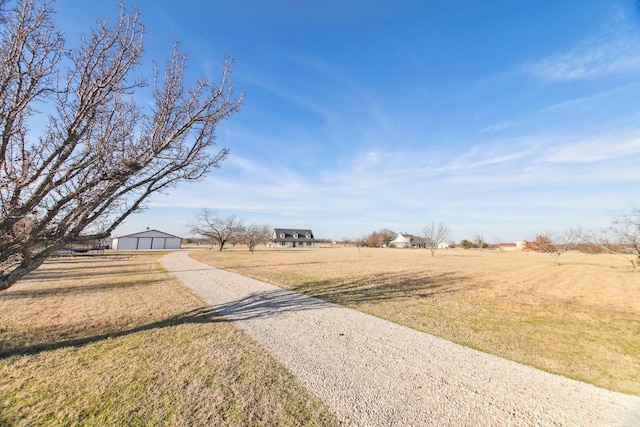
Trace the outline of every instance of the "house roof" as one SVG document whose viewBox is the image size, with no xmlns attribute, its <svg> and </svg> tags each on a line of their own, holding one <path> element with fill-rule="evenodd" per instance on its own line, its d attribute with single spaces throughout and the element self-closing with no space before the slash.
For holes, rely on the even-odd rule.
<svg viewBox="0 0 640 427">
<path fill-rule="evenodd" d="M 419 241 L 424 240 L 424 238 L 419 236 L 412 235 L 407 233 L 398 233 L 398 234 L 394 240 L 399 240 L 400 235 L 401 236 L 408 241 L 418 240 Z"/>
<path fill-rule="evenodd" d="M 295 229 L 275 228 L 272 236 L 273 240 L 284 241 L 315 241 L 313 233 L 311 229 Z"/>
<path fill-rule="evenodd" d="M 182 239 L 180 237 L 173 235 L 157 230 L 153 229 L 149 229 L 144 231 L 126 235 L 116 237 L 116 238 L 139 237 L 169 237 Z"/>
</svg>

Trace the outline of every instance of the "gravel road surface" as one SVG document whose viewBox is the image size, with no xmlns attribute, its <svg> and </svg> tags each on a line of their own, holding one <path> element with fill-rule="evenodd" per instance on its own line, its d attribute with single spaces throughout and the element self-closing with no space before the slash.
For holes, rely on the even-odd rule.
<svg viewBox="0 0 640 427">
<path fill-rule="evenodd" d="M 368 426 L 640 426 L 640 397 L 614 392 L 552 374 L 455 344 L 445 340 L 365 314 L 206 265 L 190 258 L 187 251 L 176 251 L 160 259 L 163 266 L 222 315 L 233 321 L 260 342 L 313 393 L 323 400 L 345 425 Z"/>
</svg>

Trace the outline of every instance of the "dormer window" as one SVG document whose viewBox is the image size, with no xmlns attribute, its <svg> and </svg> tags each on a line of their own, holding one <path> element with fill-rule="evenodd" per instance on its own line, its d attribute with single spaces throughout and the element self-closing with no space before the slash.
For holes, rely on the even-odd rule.
<svg viewBox="0 0 640 427">
<path fill-rule="evenodd" d="M 311 233 L 307 232 L 305 235 L 305 236 L 307 239 L 311 239 Z"/>
<path fill-rule="evenodd" d="M 283 232 L 281 232 L 279 236 L 280 236 L 281 239 L 284 239 L 285 237 L 285 233 Z"/>
<path fill-rule="evenodd" d="M 296 232 L 293 233 L 293 238 L 296 239 L 298 239 L 298 233 Z"/>
</svg>

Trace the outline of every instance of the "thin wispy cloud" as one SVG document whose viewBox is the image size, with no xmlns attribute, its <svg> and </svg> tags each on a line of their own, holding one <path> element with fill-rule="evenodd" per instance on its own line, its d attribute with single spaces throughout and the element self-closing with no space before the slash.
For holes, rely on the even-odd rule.
<svg viewBox="0 0 640 427">
<path fill-rule="evenodd" d="M 640 155 L 640 138 L 635 137 L 626 140 L 618 141 L 607 139 L 586 140 L 554 147 L 548 150 L 544 160 L 549 162 L 566 163 L 591 163 L 620 158 Z"/>
<path fill-rule="evenodd" d="M 589 79 L 623 73 L 640 71 L 640 39 L 634 34 L 622 34 L 614 33 L 605 37 L 593 38 L 582 42 L 572 49 L 566 52 L 556 54 L 538 61 L 525 64 L 522 69 L 524 73 L 532 75 L 542 80 L 552 82 L 562 82 Z"/>
<path fill-rule="evenodd" d="M 527 150 L 512 152 L 500 152 L 480 153 L 480 148 L 467 155 L 454 159 L 449 163 L 436 169 L 440 172 L 469 170 L 513 162 L 522 159 L 531 153 L 531 150 Z"/>
<path fill-rule="evenodd" d="M 518 121 L 516 120 L 505 120 L 493 124 L 486 127 L 480 130 L 480 133 L 487 133 L 500 132 L 508 129 L 512 129 L 522 125 L 527 122 L 523 120 Z"/>
</svg>

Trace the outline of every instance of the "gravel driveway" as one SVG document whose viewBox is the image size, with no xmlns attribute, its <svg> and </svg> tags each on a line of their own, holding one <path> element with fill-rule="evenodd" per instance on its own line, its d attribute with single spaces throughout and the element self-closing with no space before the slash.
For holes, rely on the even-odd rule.
<svg viewBox="0 0 640 427">
<path fill-rule="evenodd" d="M 296 293 L 259 281 L 211 267 L 190 258 L 187 251 L 176 251 L 160 259 L 163 266 L 222 315 L 233 321 L 260 342 L 313 393 L 323 400 L 344 424 L 363 426 L 554 426 L 640 426 L 640 397 L 617 393 L 555 375 L 484 353 L 356 311 Z"/>
</svg>

